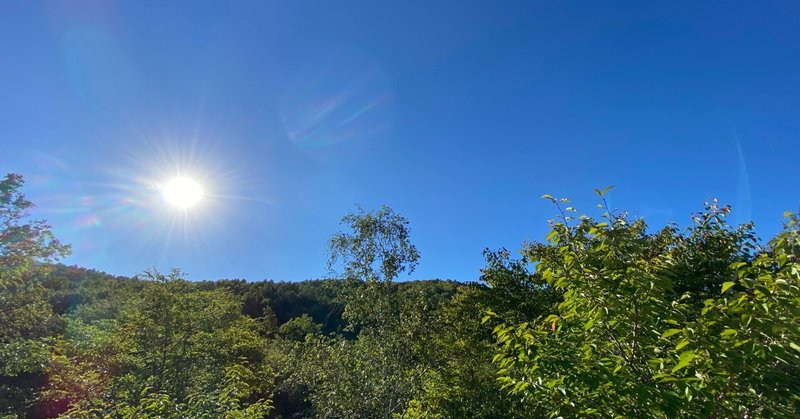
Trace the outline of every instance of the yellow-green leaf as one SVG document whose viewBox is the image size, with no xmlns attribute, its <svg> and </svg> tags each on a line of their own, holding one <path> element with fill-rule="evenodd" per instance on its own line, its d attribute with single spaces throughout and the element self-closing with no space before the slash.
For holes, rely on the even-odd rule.
<svg viewBox="0 0 800 419">
<path fill-rule="evenodd" d="M 678 364 L 673 367 L 671 372 L 674 373 L 686 367 L 694 360 L 696 356 L 694 351 L 685 351 L 680 354 Z"/>
</svg>

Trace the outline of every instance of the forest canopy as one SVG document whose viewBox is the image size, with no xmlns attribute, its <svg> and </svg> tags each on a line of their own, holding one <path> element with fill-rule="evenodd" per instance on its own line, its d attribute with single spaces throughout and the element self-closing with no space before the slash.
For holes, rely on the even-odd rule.
<svg viewBox="0 0 800 419">
<path fill-rule="evenodd" d="M 596 191 L 601 208 L 597 216 L 584 215 L 567 200 L 544 195 L 555 206 L 549 232 L 541 242 L 523 243 L 517 257 L 506 249 L 486 250 L 480 282 L 398 281 L 402 273 L 411 272 L 422 257 L 412 242 L 408 220 L 387 206 L 373 211 L 358 208 L 342 218 L 342 229 L 329 241 L 331 278 L 302 282 L 186 281 L 178 268 L 165 273 L 150 269 L 133 278 L 111 276 L 91 269 L 57 264 L 71 249 L 57 240 L 47 222 L 29 218 L 33 204 L 23 195 L 23 177 L 10 173 L 0 183 L 0 417 L 353 417 L 476 417 L 797 417 L 800 413 L 800 226 L 797 214 L 786 212 L 783 230 L 767 241 L 758 240 L 753 223 L 735 225 L 728 221 L 732 208 L 712 200 L 693 216 L 691 226 L 654 226 L 605 204 L 609 189 Z"/>
</svg>

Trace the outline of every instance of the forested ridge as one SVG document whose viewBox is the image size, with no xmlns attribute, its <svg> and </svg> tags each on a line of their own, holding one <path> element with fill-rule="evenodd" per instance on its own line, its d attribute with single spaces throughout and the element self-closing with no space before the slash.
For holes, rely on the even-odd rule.
<svg viewBox="0 0 800 419">
<path fill-rule="evenodd" d="M 797 417 L 800 413 L 800 238 L 797 214 L 786 212 L 784 229 L 769 240 L 759 240 L 752 224 L 734 225 L 727 220 L 732 208 L 710 200 L 688 226 L 654 226 L 605 204 L 609 189 L 596 191 L 600 208 L 595 215 L 584 215 L 567 200 L 544 195 L 555 206 L 550 232 L 541 242 L 522 243 L 520 251 L 486 250 L 479 282 L 400 281 L 422 257 L 413 244 L 407 219 L 386 206 L 376 210 L 357 209 L 342 218 L 342 231 L 332 235 L 329 244 L 331 278 L 296 282 L 226 280 L 189 282 L 178 268 L 165 273 L 149 268 L 134 278 L 112 276 L 87 268 L 58 264 L 71 248 L 57 240 L 46 222 L 32 218 L 21 175 L 8 175 L 0 183 L 0 417 L 222 417 L 507 418 L 572 417 Z"/>
</svg>

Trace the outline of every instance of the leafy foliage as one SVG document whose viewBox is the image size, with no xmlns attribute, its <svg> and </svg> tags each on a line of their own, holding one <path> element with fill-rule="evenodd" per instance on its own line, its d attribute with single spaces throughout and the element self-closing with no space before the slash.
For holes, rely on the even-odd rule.
<svg viewBox="0 0 800 419">
<path fill-rule="evenodd" d="M 321 334 L 322 328 L 320 324 L 314 323 L 312 318 L 308 314 L 304 314 L 292 319 L 280 326 L 279 332 L 281 336 L 287 339 L 297 341 L 304 341 L 308 335 L 317 335 Z"/>
<path fill-rule="evenodd" d="M 225 290 L 197 291 L 174 270 L 168 276 L 151 269 L 143 275 L 144 286 L 142 292 L 129 300 L 118 318 L 88 321 L 77 318 L 70 321 L 69 332 L 59 346 L 49 372 L 50 380 L 47 395 L 54 405 L 69 406 L 72 415 L 115 412 L 125 417 L 196 416 L 216 417 L 216 413 L 235 415 L 269 410 L 270 372 L 260 322 L 241 314 L 241 303 Z"/>
<path fill-rule="evenodd" d="M 70 247 L 61 243 L 55 238 L 49 225 L 44 220 L 30 220 L 30 210 L 35 206 L 20 190 L 24 182 L 22 176 L 17 174 L 8 174 L 0 183 L 0 290 L 24 285 L 34 265 L 57 260 L 70 252 Z"/>
<path fill-rule="evenodd" d="M 413 272 L 420 256 L 416 248 L 409 240 L 408 221 L 388 207 L 384 206 L 375 212 L 365 212 L 361 207 L 357 207 L 358 211 L 349 213 L 342 218 L 342 223 L 351 229 L 351 233 L 341 232 L 333 235 L 329 242 L 330 254 L 329 269 L 340 262 L 344 267 L 344 278 L 357 279 L 367 282 L 390 282 L 404 271 Z"/>
<path fill-rule="evenodd" d="M 458 417 L 481 418 L 514 417 L 526 417 L 528 406 L 522 401 L 511 395 L 495 383 L 497 367 L 491 363 L 494 347 L 490 331 L 483 327 L 477 307 L 484 307 L 495 289 L 474 284 L 459 287 L 451 300 L 442 305 L 426 323 L 427 333 L 418 345 L 424 346 L 426 350 L 425 367 L 422 388 L 408 404 L 403 417 L 447 418 Z"/>
<path fill-rule="evenodd" d="M 34 206 L 20 190 L 24 182 L 22 176 L 9 173 L 0 183 L 0 414 L 23 414 L 31 410 L 37 400 L 45 366 L 48 362 L 52 337 L 59 332 L 59 321 L 48 302 L 48 292 L 40 286 L 41 277 L 46 273 L 44 263 L 53 261 L 68 254 L 70 250 L 69 246 L 61 244 L 53 235 L 51 227 L 41 220 L 30 220 L 30 211 Z"/>
<path fill-rule="evenodd" d="M 349 292 L 342 296 L 346 304 L 343 317 L 351 323 L 350 331 L 358 331 L 354 341 L 340 338 L 308 338 L 299 353 L 298 380 L 309 389 L 309 398 L 317 414 L 326 417 L 388 417 L 402 412 L 406 404 L 421 387 L 420 353 L 415 337 L 424 332 L 419 316 L 425 312 L 416 303 L 414 307 L 404 305 L 399 295 L 399 287 L 391 281 L 402 271 L 412 272 L 420 255 L 410 240 L 406 220 L 386 206 L 374 213 L 362 211 L 346 215 L 341 221 L 352 231 L 336 233 L 330 240 L 331 257 L 329 267 L 340 261 L 344 266 L 343 282 Z"/>
<path fill-rule="evenodd" d="M 505 249 L 484 252 L 486 262 L 479 284 L 444 281 L 395 282 L 400 273 L 413 271 L 420 257 L 410 238 L 407 219 L 388 208 L 347 214 L 342 220 L 347 229 L 331 237 L 329 268 L 343 267 L 339 277 L 318 281 L 288 282 L 228 280 L 188 283 L 177 269 L 164 274 L 152 269 L 135 278 L 115 277 L 87 269 L 52 264 L 70 249 L 56 240 L 45 221 L 29 221 L 30 203 L 21 192 L 22 177 L 10 174 L 0 186 L 0 417 L 246 418 L 279 417 L 529 418 L 534 417 L 794 417 L 800 415 L 800 287 L 800 226 L 797 214 L 787 213 L 783 231 L 762 246 L 751 223 L 733 227 L 726 219 L 731 209 L 712 200 L 683 231 L 673 224 L 654 231 L 644 221 L 610 209 L 604 200 L 608 190 L 598 191 L 604 212 L 597 219 L 579 214 L 567 200 L 544 196 L 559 209 L 544 243 L 525 243 L 517 260 Z"/>
<path fill-rule="evenodd" d="M 572 207 L 564 208 L 553 222 L 547 243 L 527 245 L 522 253 L 534 263 L 542 286 L 563 291 L 563 300 L 550 313 L 532 316 L 522 323 L 499 321 L 493 330 L 499 346 L 495 359 L 499 366 L 499 381 L 505 388 L 533 403 L 540 415 L 559 416 L 770 416 L 797 415 L 799 389 L 792 375 L 798 373 L 797 328 L 798 321 L 797 230 L 793 220 L 766 250 L 757 248 L 751 225 L 730 228 L 724 217 L 731 211 L 712 202 L 695 218 L 696 224 L 683 233 L 671 225 L 651 234 L 643 220 L 631 219 L 624 213 L 612 213 L 607 206 L 601 222 L 586 216 L 575 216 Z M 561 209 L 568 201 L 549 198 Z M 489 311 L 487 322 L 497 315 Z"/>
</svg>

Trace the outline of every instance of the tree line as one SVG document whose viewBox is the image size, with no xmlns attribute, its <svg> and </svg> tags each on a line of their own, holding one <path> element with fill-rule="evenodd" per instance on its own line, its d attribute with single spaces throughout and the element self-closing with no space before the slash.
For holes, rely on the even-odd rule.
<svg viewBox="0 0 800 419">
<path fill-rule="evenodd" d="M 596 217 L 581 214 L 568 200 L 548 196 L 556 212 L 544 241 L 523 244 L 517 256 L 504 249 L 484 251 L 486 262 L 478 282 L 396 281 L 402 274 L 412 272 L 420 259 L 405 218 L 388 207 L 370 211 L 359 208 L 342 218 L 342 231 L 330 237 L 329 267 L 337 273 L 328 279 L 298 282 L 186 281 L 178 268 L 165 273 L 150 269 L 134 278 L 116 277 L 89 269 L 57 264 L 71 249 L 56 239 L 46 221 L 30 219 L 31 204 L 22 191 L 23 177 L 12 174 L 0 182 L 0 417 L 241 418 L 282 417 L 413 418 L 665 417 L 796 417 L 800 411 L 800 231 L 797 214 L 786 212 L 784 229 L 766 243 L 757 238 L 753 224 L 734 225 L 727 220 L 732 209 L 711 200 L 686 229 L 672 224 L 657 228 L 605 204 L 609 190 L 596 190 L 601 209 Z"/>
</svg>

